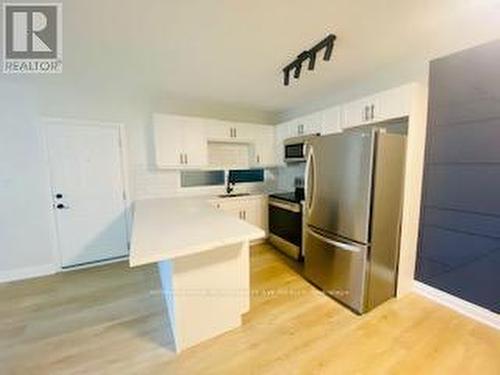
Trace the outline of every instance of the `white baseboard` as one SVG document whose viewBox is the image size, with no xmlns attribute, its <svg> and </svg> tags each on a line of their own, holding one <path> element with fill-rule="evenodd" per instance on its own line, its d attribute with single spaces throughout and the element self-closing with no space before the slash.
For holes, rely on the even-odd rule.
<svg viewBox="0 0 500 375">
<path fill-rule="evenodd" d="M 44 265 L 35 267 L 24 268 L 6 271 L 0 271 L 0 283 L 20 280 L 49 275 L 56 273 L 58 269 L 54 264 L 48 264 Z"/>
<path fill-rule="evenodd" d="M 428 298 L 438 303 L 448 307 L 458 312 L 471 318 L 494 328 L 500 330 L 500 315 L 454 296 L 420 282 L 414 280 L 414 291 L 419 294 Z"/>
</svg>

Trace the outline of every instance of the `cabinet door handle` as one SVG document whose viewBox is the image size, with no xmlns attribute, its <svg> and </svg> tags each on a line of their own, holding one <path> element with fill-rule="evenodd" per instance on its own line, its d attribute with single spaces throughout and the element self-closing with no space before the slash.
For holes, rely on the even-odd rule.
<svg viewBox="0 0 500 375">
<path fill-rule="evenodd" d="M 363 121 L 367 121 L 368 119 L 368 113 L 369 107 L 367 106 L 364 107 L 363 116 Z"/>
<path fill-rule="evenodd" d="M 245 221 L 246 219 L 246 211 L 243 211 L 243 217 Z"/>
<path fill-rule="evenodd" d="M 256 160 L 258 165 L 259 163 L 260 165 L 260 157 L 258 154 Z"/>
<path fill-rule="evenodd" d="M 183 164 L 183 154 L 181 153 L 179 154 L 180 164 Z"/>
<path fill-rule="evenodd" d="M 237 138 L 237 128 L 234 128 L 234 137 Z"/>
<path fill-rule="evenodd" d="M 184 154 L 185 156 L 185 164 L 188 164 L 188 154 Z"/>
<path fill-rule="evenodd" d="M 371 104 L 370 109 L 370 117 L 372 121 L 374 118 L 374 111 L 375 107 L 374 104 Z"/>
</svg>

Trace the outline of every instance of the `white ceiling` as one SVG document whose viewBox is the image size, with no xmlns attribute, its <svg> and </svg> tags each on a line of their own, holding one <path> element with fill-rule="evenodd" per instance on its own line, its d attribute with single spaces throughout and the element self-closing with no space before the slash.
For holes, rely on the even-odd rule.
<svg viewBox="0 0 500 375">
<path fill-rule="evenodd" d="M 401 61 L 429 59 L 479 42 L 500 37 L 500 0 L 227 0 L 64 0 L 64 77 L 54 78 L 94 84 L 105 81 L 173 97 L 229 103 L 272 112 L 282 112 L 348 86 L 353 81 Z M 315 72 L 306 72 L 300 80 L 287 88 L 282 85 L 281 68 L 301 52 L 325 37 L 330 32 L 338 36 L 332 61 L 318 63 Z"/>
</svg>

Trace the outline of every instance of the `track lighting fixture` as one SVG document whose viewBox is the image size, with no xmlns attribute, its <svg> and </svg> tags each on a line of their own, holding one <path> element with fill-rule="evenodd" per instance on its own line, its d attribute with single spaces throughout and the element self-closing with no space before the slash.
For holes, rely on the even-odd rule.
<svg viewBox="0 0 500 375">
<path fill-rule="evenodd" d="M 308 70 L 312 71 L 315 67 L 316 61 L 316 56 L 319 51 L 324 50 L 323 60 L 328 61 L 331 59 L 335 40 L 336 40 L 336 36 L 333 34 L 329 34 L 328 36 L 309 50 L 304 51 L 298 55 L 296 59 L 289 64 L 283 68 L 284 78 L 284 85 L 288 86 L 290 82 L 290 71 L 294 70 L 293 75 L 295 79 L 299 79 L 301 73 L 302 65 L 304 61 L 308 60 Z"/>
</svg>

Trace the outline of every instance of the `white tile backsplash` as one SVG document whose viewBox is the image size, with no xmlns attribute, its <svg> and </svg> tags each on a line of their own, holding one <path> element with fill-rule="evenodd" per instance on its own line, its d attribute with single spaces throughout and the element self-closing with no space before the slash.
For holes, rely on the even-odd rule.
<svg viewBox="0 0 500 375">
<path fill-rule="evenodd" d="M 216 195 L 225 193 L 225 186 L 193 187 L 181 187 L 180 180 L 180 172 L 175 170 L 161 170 L 144 166 L 136 166 L 133 168 L 132 185 L 132 195 L 134 199 L 143 199 L 182 196 L 212 194 Z M 269 192 L 276 191 L 278 187 L 278 173 L 277 169 L 266 169 L 264 175 L 265 181 L 261 183 L 242 183 L 236 184 L 234 193 L 246 192 Z"/>
<path fill-rule="evenodd" d="M 305 163 L 298 163 L 294 164 L 289 164 L 285 167 L 277 168 L 277 186 L 279 190 L 289 191 L 293 191 L 295 187 L 295 179 L 298 178 L 304 179 L 305 169 Z"/>
</svg>

